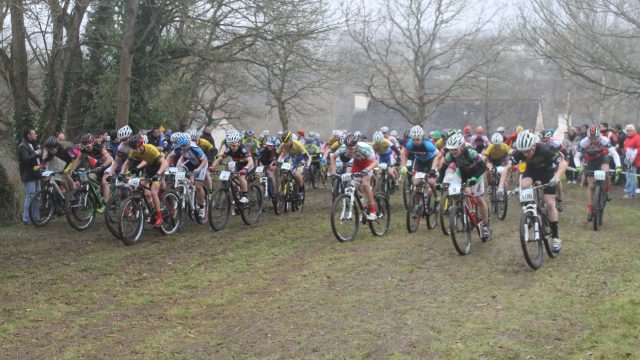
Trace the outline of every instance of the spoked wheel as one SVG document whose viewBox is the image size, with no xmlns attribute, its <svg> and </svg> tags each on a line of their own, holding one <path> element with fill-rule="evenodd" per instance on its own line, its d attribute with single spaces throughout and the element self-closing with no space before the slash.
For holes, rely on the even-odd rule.
<svg viewBox="0 0 640 360">
<path fill-rule="evenodd" d="M 377 213 L 377 220 L 369 220 L 369 225 L 372 232 L 375 236 L 382 236 L 386 234 L 389 228 L 390 224 L 390 210 L 388 201 L 386 196 L 381 193 L 377 193 L 375 197 Z"/>
<path fill-rule="evenodd" d="M 132 245 L 136 243 L 140 240 L 144 225 L 145 217 L 143 208 L 144 204 L 140 197 L 136 195 L 133 195 L 124 200 L 120 209 L 119 224 L 119 231 L 122 241 L 127 245 Z"/>
<path fill-rule="evenodd" d="M 411 195 L 413 190 L 411 184 L 412 186 L 412 179 L 408 172 L 403 180 L 402 188 L 403 190 L 403 200 L 405 208 L 406 211 L 407 209 L 408 211 L 411 200 Z"/>
<path fill-rule="evenodd" d="M 253 225 L 257 223 L 260 219 L 262 212 L 263 203 L 262 196 L 261 188 L 255 185 L 252 185 L 246 195 L 249 201 L 249 202 L 241 207 L 241 217 L 244 223 L 248 225 Z"/>
<path fill-rule="evenodd" d="M 406 220 L 407 230 L 409 233 L 413 233 L 417 231 L 420 222 L 423 215 L 422 199 L 420 199 L 418 195 L 416 193 L 410 197 L 409 201 L 410 203 L 406 212 Z M 418 199 L 415 198 L 418 197 Z"/>
<path fill-rule="evenodd" d="M 287 210 L 288 191 L 287 180 L 284 180 L 278 177 L 276 184 L 275 201 L 274 211 L 278 215 L 285 213 Z"/>
<path fill-rule="evenodd" d="M 97 199 L 85 188 L 78 188 L 68 195 L 65 200 L 65 215 L 70 225 L 77 231 L 83 231 L 89 228 L 89 227 L 95 219 L 97 211 Z"/>
<path fill-rule="evenodd" d="M 196 189 L 195 203 L 196 209 L 193 209 L 193 217 L 198 224 L 206 224 L 208 220 L 209 216 L 208 212 L 210 211 L 210 207 L 209 204 L 210 200 L 208 194 L 205 193 L 205 197 L 204 212 L 203 216 L 198 215 L 198 208 L 200 205 L 198 202 L 197 195 L 197 191 Z"/>
<path fill-rule="evenodd" d="M 465 255 L 469 253 L 471 246 L 472 235 L 470 222 L 466 214 L 463 206 L 458 206 L 452 204 L 449 209 L 450 215 L 450 233 L 454 247 L 460 255 Z"/>
<path fill-rule="evenodd" d="M 161 232 L 165 235 L 169 235 L 175 233 L 180 226 L 181 216 L 180 200 L 178 195 L 174 191 L 170 191 L 165 193 L 160 202 L 161 204 L 161 212 L 163 217 L 163 221 L 159 228 Z"/>
<path fill-rule="evenodd" d="M 506 218 L 508 206 L 508 197 L 505 193 L 501 199 L 497 199 L 496 206 L 496 213 L 497 217 L 501 220 L 503 220 Z"/>
<path fill-rule="evenodd" d="M 341 192 L 340 185 L 341 187 L 341 181 L 340 177 L 335 176 L 333 177 L 332 178 L 332 201 L 336 200 L 335 199 Z"/>
<path fill-rule="evenodd" d="M 520 238 L 524 257 L 527 263 L 532 269 L 536 270 L 542 265 L 544 253 L 542 239 L 535 239 L 535 223 L 539 220 L 530 213 L 524 213 L 521 218 L 520 225 Z"/>
<path fill-rule="evenodd" d="M 594 231 L 598 231 L 600 227 L 600 213 L 599 208 L 601 203 L 599 198 L 603 195 L 600 187 L 596 185 L 594 188 L 592 198 L 592 217 L 593 215 L 592 222 Z"/>
<path fill-rule="evenodd" d="M 301 212 L 303 208 L 304 204 L 304 199 L 305 193 L 302 193 L 303 196 L 301 200 L 300 197 L 300 191 L 297 186 L 297 185 L 292 182 L 291 182 L 289 186 L 290 188 L 289 193 L 291 193 L 292 197 L 290 202 L 292 211 L 297 212 Z"/>
<path fill-rule="evenodd" d="M 547 255 L 551 258 L 555 258 L 559 254 L 552 251 L 551 235 L 551 231 L 550 224 L 545 216 L 540 216 L 539 224 L 543 224 L 540 229 L 540 233 L 544 243 L 545 248 Z"/>
<path fill-rule="evenodd" d="M 433 195 L 428 195 L 426 203 L 427 207 L 426 216 L 426 221 L 428 229 L 433 229 L 437 227 L 439 218 L 438 209 L 440 205 L 436 203 L 435 199 Z"/>
<path fill-rule="evenodd" d="M 346 194 L 341 194 L 333 201 L 331 216 L 331 225 L 333 233 L 340 242 L 350 242 L 356 237 L 360 224 L 360 215 L 359 210 L 356 204 L 351 204 L 351 196 Z"/>
<path fill-rule="evenodd" d="M 223 230 L 228 222 L 231 215 L 231 193 L 226 189 L 223 188 L 216 191 L 213 195 L 213 197 L 209 205 L 208 217 L 210 226 L 216 231 Z"/>
<path fill-rule="evenodd" d="M 443 233 L 448 236 L 449 234 L 449 224 L 445 220 L 449 218 L 449 198 L 443 190 L 441 193 L 441 202 L 439 206 L 438 211 L 439 220 L 441 227 Z"/>
<path fill-rule="evenodd" d="M 106 205 L 104 213 L 105 223 L 109 231 L 117 238 L 121 238 L 119 222 L 120 218 L 121 207 L 125 199 L 125 197 L 121 195 L 116 195 L 109 200 Z"/>
<path fill-rule="evenodd" d="M 55 203 L 53 194 L 46 190 L 42 190 L 35 193 L 31 196 L 28 210 L 30 219 L 33 224 L 37 226 L 44 226 L 52 219 L 55 212 Z"/>
</svg>

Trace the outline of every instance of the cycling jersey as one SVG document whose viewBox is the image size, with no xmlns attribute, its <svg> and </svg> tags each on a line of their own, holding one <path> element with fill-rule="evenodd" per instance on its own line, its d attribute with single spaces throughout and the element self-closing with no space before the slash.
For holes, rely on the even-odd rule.
<svg viewBox="0 0 640 360">
<path fill-rule="evenodd" d="M 187 162 L 191 162 L 192 164 L 199 165 L 203 158 L 207 160 L 207 157 L 201 148 L 197 146 L 190 145 L 188 149 L 184 151 L 180 148 L 179 156 L 181 155 Z M 175 150 L 174 153 L 175 155 Z"/>
<path fill-rule="evenodd" d="M 435 157 L 437 150 L 431 141 L 427 140 L 423 140 L 419 143 L 415 143 L 413 139 L 412 139 L 407 142 L 405 147 L 408 152 L 414 155 L 415 160 L 427 161 Z"/>
<path fill-rule="evenodd" d="M 258 162 L 262 165 L 266 166 L 270 165 L 276 160 L 277 154 L 274 147 L 270 150 L 265 146 L 264 146 L 259 150 L 258 155 Z"/>
<path fill-rule="evenodd" d="M 86 146 L 81 149 L 81 153 L 86 155 L 92 157 L 97 160 L 104 158 L 108 152 L 102 144 L 93 143 L 91 147 L 91 150 L 88 149 L 88 146 Z"/>
<path fill-rule="evenodd" d="M 205 154 L 210 154 L 214 146 L 212 143 L 207 140 L 203 138 L 199 138 L 197 144 L 197 145 L 204 153 Z"/>
<path fill-rule="evenodd" d="M 342 145 L 336 152 L 336 155 L 340 156 L 344 156 L 348 158 L 352 158 L 358 160 L 367 159 L 371 160 L 375 160 L 375 153 L 371 145 L 364 142 L 358 142 L 355 148 L 355 151 L 351 152 L 348 151 L 346 146 Z"/>
<path fill-rule="evenodd" d="M 222 154 L 221 153 L 222 158 L 231 157 L 232 160 L 236 162 L 236 171 L 239 171 L 247 165 L 249 160 L 252 156 L 248 150 L 241 143 L 235 151 L 234 151 L 228 146 Z"/>
<path fill-rule="evenodd" d="M 80 153 L 79 148 L 75 144 L 66 141 L 62 141 L 57 143 L 57 151 L 55 155 L 48 151 L 47 157 L 41 162 L 43 166 L 55 157 L 59 158 L 61 160 L 65 163 L 65 167 L 74 161 Z"/>
<path fill-rule="evenodd" d="M 438 150 L 442 150 L 445 144 L 445 142 L 444 138 L 440 138 L 435 142 L 435 146 Z"/>
<path fill-rule="evenodd" d="M 372 146 L 375 152 L 380 155 L 390 155 L 392 151 L 391 148 L 393 147 L 393 143 L 390 140 L 386 139 L 381 140 L 383 141 L 378 142 L 374 142 L 373 141 Z"/>
<path fill-rule="evenodd" d="M 463 182 L 472 177 L 481 177 L 486 170 L 486 165 L 477 151 L 473 149 L 465 147 L 457 157 L 455 157 L 448 151 L 445 156 L 445 164 L 449 167 L 453 167 L 450 165 L 455 165 L 456 173 L 459 174 Z"/>
<path fill-rule="evenodd" d="M 293 140 L 290 146 L 284 143 L 280 145 L 278 149 L 278 153 L 283 154 L 287 153 L 289 155 L 293 157 L 303 156 L 307 156 L 309 155 L 306 149 L 302 144 L 301 142 L 297 140 Z"/>
<path fill-rule="evenodd" d="M 500 144 L 490 144 L 486 151 L 485 150 L 485 155 L 490 159 L 494 161 L 497 161 L 503 159 L 507 156 L 508 156 L 511 150 L 510 146 L 504 143 Z"/>
<path fill-rule="evenodd" d="M 244 138 L 242 142 L 243 146 L 247 148 L 252 154 L 256 154 L 258 150 L 260 147 L 260 143 L 257 139 L 253 138 Z"/>
<path fill-rule="evenodd" d="M 588 163 L 594 162 L 600 158 L 610 155 L 614 159 L 615 167 L 621 167 L 620 157 L 612 143 L 611 143 L 607 137 L 601 135 L 597 141 L 592 141 L 587 137 L 583 138 L 580 142 L 574 158 L 575 167 L 580 167 L 582 154 L 584 154 Z M 594 164 L 590 164 L 590 168 L 594 167 Z"/>
<path fill-rule="evenodd" d="M 537 143 L 533 157 L 528 160 L 522 152 L 517 150 L 512 153 L 512 163 L 515 164 L 522 162 L 526 162 L 526 169 L 525 173 L 546 172 L 553 171 L 564 158 L 560 151 L 547 144 Z"/>
<path fill-rule="evenodd" d="M 139 149 L 131 150 L 129 154 L 129 159 L 136 159 L 141 161 L 145 161 L 148 165 L 152 165 L 158 163 L 162 157 L 162 153 L 160 151 L 156 146 L 149 144 L 143 144 Z M 144 148 L 144 152 L 140 151 Z"/>
<path fill-rule="evenodd" d="M 132 151 L 131 147 L 129 147 L 123 140 L 118 146 L 116 153 L 117 156 L 123 158 L 128 157 L 129 153 Z"/>
</svg>

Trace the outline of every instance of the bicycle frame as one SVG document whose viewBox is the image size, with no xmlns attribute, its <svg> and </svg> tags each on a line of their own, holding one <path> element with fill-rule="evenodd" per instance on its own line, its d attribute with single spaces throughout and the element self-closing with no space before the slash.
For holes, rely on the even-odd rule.
<svg viewBox="0 0 640 360">
<path fill-rule="evenodd" d="M 341 176 L 341 181 L 350 183 L 350 185 L 345 188 L 345 194 L 350 196 L 350 200 L 349 205 L 348 212 L 349 213 L 345 214 L 346 209 L 343 207 L 341 215 L 342 218 L 351 218 L 353 215 L 353 207 L 355 202 L 359 209 L 361 214 L 364 214 L 364 209 L 360 196 L 359 188 L 362 186 L 362 177 L 352 178 L 352 173 L 346 173 Z"/>
</svg>

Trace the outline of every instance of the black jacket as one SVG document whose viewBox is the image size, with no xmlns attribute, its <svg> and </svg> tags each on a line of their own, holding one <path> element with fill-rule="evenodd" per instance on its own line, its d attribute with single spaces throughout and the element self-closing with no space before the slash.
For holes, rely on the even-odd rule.
<svg viewBox="0 0 640 360">
<path fill-rule="evenodd" d="M 21 179 L 24 182 L 32 181 L 37 180 L 41 177 L 39 172 L 33 169 L 34 166 L 38 165 L 39 161 L 39 156 L 35 152 L 40 146 L 36 143 L 30 145 L 27 140 L 23 140 L 23 142 L 19 146 L 17 151 L 19 163 L 19 171 Z"/>
</svg>

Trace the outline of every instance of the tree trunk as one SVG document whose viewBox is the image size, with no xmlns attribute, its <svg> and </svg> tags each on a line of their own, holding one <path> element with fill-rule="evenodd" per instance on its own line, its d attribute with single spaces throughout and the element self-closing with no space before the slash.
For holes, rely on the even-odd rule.
<svg viewBox="0 0 640 360">
<path fill-rule="evenodd" d="M 82 71 L 83 67 L 83 55 L 80 46 L 77 46 L 74 50 L 72 64 L 73 64 L 71 77 L 73 81 L 71 88 L 71 96 L 69 102 L 69 108 L 67 114 L 67 122 L 65 131 L 69 139 L 73 139 L 81 135 L 84 131 L 85 125 L 82 116 L 82 103 L 84 95 L 83 84 L 83 75 Z"/>
<path fill-rule="evenodd" d="M 289 130 L 289 121 L 288 114 L 285 107 L 285 104 L 280 101 L 277 101 L 278 107 L 278 114 L 280 121 L 282 125 L 282 129 L 285 131 Z"/>
<path fill-rule="evenodd" d="M 139 7 L 139 0 L 129 0 L 126 12 L 126 18 L 123 33 L 117 91 L 117 103 L 116 128 L 120 128 L 128 123 L 130 106 L 130 100 L 132 73 L 133 55 L 135 36 L 135 25 Z"/>
<path fill-rule="evenodd" d="M 33 126 L 33 120 L 29 105 L 28 88 L 28 61 L 26 49 L 26 32 L 24 24 L 23 5 L 23 0 L 13 0 L 10 5 L 12 34 L 11 45 L 11 62 L 13 74 L 12 75 L 13 82 L 12 91 L 14 107 L 14 128 L 17 134 L 21 134 L 25 128 Z"/>
</svg>

